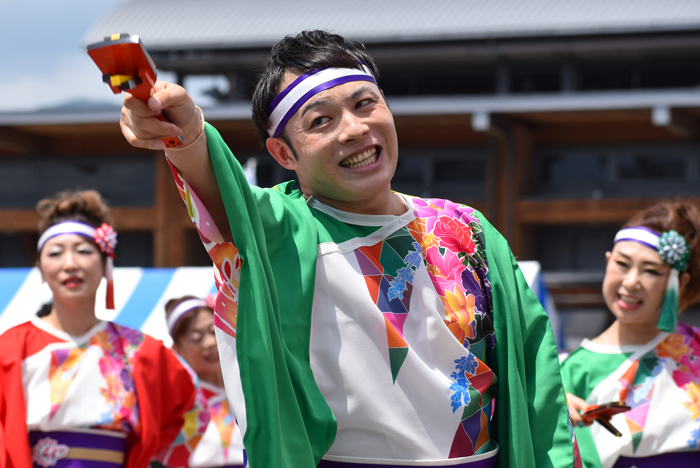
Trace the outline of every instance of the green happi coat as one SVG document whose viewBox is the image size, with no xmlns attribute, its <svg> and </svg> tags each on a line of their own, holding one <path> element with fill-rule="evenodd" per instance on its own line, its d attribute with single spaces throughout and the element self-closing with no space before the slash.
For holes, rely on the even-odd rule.
<svg viewBox="0 0 700 468">
<path fill-rule="evenodd" d="M 574 451 L 554 337 L 545 312 L 529 288 L 504 238 L 477 211 L 442 200 L 425 200 L 402 195 L 408 211 L 400 217 L 355 215 L 337 211 L 292 189 L 291 182 L 269 190 L 249 186 L 240 165 L 214 128 L 205 126 L 211 158 L 236 247 L 223 242 L 199 200 L 176 174 L 177 184 L 218 271 L 217 334 L 227 392 L 243 434 L 250 467 L 314 467 L 323 456 L 343 460 L 434 460 L 488 456 L 498 450 L 498 467 L 574 467 Z M 387 414 L 362 419 L 365 405 Z M 426 389 L 420 397 L 415 395 L 417 389 Z M 361 433 L 373 430 L 374 438 Z M 422 421 L 412 426 L 405 421 Z"/>
</svg>

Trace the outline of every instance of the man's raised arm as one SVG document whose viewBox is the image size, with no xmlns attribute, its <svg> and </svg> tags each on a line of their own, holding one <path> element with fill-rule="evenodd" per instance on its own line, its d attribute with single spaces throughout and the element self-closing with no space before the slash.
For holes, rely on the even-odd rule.
<svg viewBox="0 0 700 468">
<path fill-rule="evenodd" d="M 166 149 L 161 138 L 181 135 L 186 146 L 179 148 L 170 148 L 165 151 L 169 160 L 207 208 L 226 241 L 231 241 L 229 224 L 217 182 L 210 159 L 206 137 L 202 122 L 192 99 L 185 89 L 175 84 L 157 81 L 150 99 L 145 102 L 129 94 L 125 96 L 120 125 L 124 136 L 132 146 L 157 150 Z M 163 112 L 171 122 L 159 121 L 156 116 Z"/>
</svg>

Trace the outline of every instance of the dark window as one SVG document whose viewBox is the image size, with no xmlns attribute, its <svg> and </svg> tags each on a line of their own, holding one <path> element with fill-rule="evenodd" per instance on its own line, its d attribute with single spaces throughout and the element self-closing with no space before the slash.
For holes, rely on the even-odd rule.
<svg viewBox="0 0 700 468">
<path fill-rule="evenodd" d="M 519 67 L 512 71 L 511 76 L 511 88 L 513 93 L 533 93 L 556 92 L 560 91 L 561 83 L 561 78 L 560 71 L 558 66 L 532 64 L 526 68 L 519 69 Z"/>
<path fill-rule="evenodd" d="M 444 198 L 459 202 L 480 201 L 484 199 L 485 181 L 485 153 L 481 150 L 462 148 L 409 148 L 402 149 L 395 175 L 392 181 L 392 189 L 407 194 L 424 197 Z"/>
<path fill-rule="evenodd" d="M 629 89 L 633 86 L 634 80 L 633 75 L 633 71 L 627 68 L 607 67 L 596 67 L 582 66 L 580 69 L 580 82 L 581 90 L 586 91 L 592 91 L 610 89 Z"/>
<path fill-rule="evenodd" d="M 589 271 L 594 270 L 603 271 L 605 267 L 605 252 L 611 250 L 614 237 L 620 227 L 614 226 L 554 226 L 550 227 L 540 227 L 537 232 L 536 249 L 537 258 L 541 263 L 543 271 Z"/>
<path fill-rule="evenodd" d="M 149 231 L 145 231 L 141 232 L 137 231 L 123 231 L 118 233 L 118 245 L 115 252 L 115 258 L 114 262 L 115 266 L 124 267 L 153 267 L 154 252 L 153 247 L 153 233 Z"/>
<path fill-rule="evenodd" d="M 442 64 L 433 64 L 429 66 L 420 66 L 409 68 L 381 68 L 380 86 L 388 96 L 443 95 L 470 95 L 491 94 L 495 92 L 496 75 L 495 68 L 468 67 Z"/>
<path fill-rule="evenodd" d="M 40 199 L 67 189 L 97 189 L 111 206 L 152 206 L 154 202 L 155 164 L 152 157 L 127 156 L 110 158 L 98 157 L 86 157 L 50 158 L 46 157 L 30 158 L 0 158 L 0 208 L 34 208 Z"/>
<path fill-rule="evenodd" d="M 653 156 L 643 155 L 620 156 L 617 161 L 617 172 L 621 180 L 659 180 L 664 179 L 683 180 L 686 162 L 684 156 L 660 155 Z"/>
<path fill-rule="evenodd" d="M 533 196 L 587 198 L 615 198 L 692 196 L 700 194 L 700 146 L 696 144 L 650 144 L 637 146 L 581 147 L 541 148 L 535 154 L 535 180 Z"/>
<path fill-rule="evenodd" d="M 37 256 L 36 252 L 38 237 L 37 233 L 6 233 L 0 235 L 0 268 L 7 267 L 30 267 L 35 265 Z"/>
<path fill-rule="evenodd" d="M 200 237 L 196 230 L 192 229 L 188 229 L 186 232 L 185 243 L 185 255 L 184 266 L 212 266 L 212 261 L 203 245 Z"/>
</svg>

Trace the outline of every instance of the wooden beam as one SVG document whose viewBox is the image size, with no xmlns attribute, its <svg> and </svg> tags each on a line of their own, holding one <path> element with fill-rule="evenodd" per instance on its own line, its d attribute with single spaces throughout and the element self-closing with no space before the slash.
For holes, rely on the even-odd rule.
<svg viewBox="0 0 700 468">
<path fill-rule="evenodd" d="M 162 152 L 156 152 L 154 156 L 156 163 L 156 179 L 155 184 L 156 200 L 154 221 L 154 267 L 173 267 L 184 266 L 186 242 L 185 229 L 185 222 L 191 223 L 188 218 L 187 213 L 173 179 L 172 173 Z"/>
<path fill-rule="evenodd" d="M 491 223 L 498 229 L 498 216 L 499 208 L 498 204 L 499 174 L 499 162 L 501 150 L 500 138 L 492 135 L 488 135 L 487 146 L 485 178 L 485 200 L 486 210 L 484 213 Z"/>
<path fill-rule="evenodd" d="M 136 208 L 116 207 L 110 209 L 116 231 L 150 231 L 154 229 L 155 208 Z M 0 232 L 37 232 L 38 217 L 34 209 L 5 209 L 0 211 Z"/>
<path fill-rule="evenodd" d="M 532 229 L 525 228 L 516 216 L 517 208 L 517 202 L 523 194 L 528 194 L 531 190 L 534 166 L 533 161 L 534 135 L 532 127 L 519 121 L 513 121 L 507 136 L 508 142 L 507 149 L 508 155 L 505 168 L 507 181 L 506 202 L 505 200 L 507 222 L 504 234 L 509 242 L 513 253 L 520 258 L 533 258 L 535 249 Z"/>
<path fill-rule="evenodd" d="M 24 155 L 29 154 L 37 154 L 42 146 L 43 140 L 42 138 L 16 129 L 0 128 L 0 150 L 11 153 Z"/>
<path fill-rule="evenodd" d="M 652 108 L 652 121 L 655 126 L 666 128 L 669 132 L 687 139 L 697 139 L 700 135 L 700 124 L 691 113 L 684 109 L 673 109 L 666 106 Z"/>
<path fill-rule="evenodd" d="M 647 208 L 660 200 L 656 199 L 622 199 L 612 200 L 608 199 L 598 200 L 526 200 L 519 200 L 516 205 L 516 211 L 518 219 L 521 223 L 531 225 L 539 225 L 556 224 L 560 225 L 573 224 L 589 224 L 593 223 L 618 225 L 623 223 L 638 211 Z"/>
<path fill-rule="evenodd" d="M 151 207 L 137 208 L 123 208 L 116 207 L 110 209 L 114 224 L 115 230 L 120 231 L 152 231 L 154 228 L 155 208 Z"/>
<path fill-rule="evenodd" d="M 36 232 L 38 219 L 36 211 L 32 209 L 25 210 L 19 209 L 4 209 L 0 211 L 0 232 L 6 233 L 27 232 Z"/>
</svg>

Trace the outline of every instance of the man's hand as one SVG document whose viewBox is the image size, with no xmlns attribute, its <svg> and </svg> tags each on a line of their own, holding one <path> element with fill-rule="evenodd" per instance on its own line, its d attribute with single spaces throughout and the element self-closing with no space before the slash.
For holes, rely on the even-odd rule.
<svg viewBox="0 0 700 468">
<path fill-rule="evenodd" d="M 589 406 L 587 402 L 580 398 L 568 392 L 566 395 L 568 403 L 569 416 L 571 421 L 574 426 L 582 427 L 591 425 L 592 421 L 585 422 L 582 418 L 580 412 L 585 412 L 588 406 Z"/>
<path fill-rule="evenodd" d="M 149 100 L 145 102 L 127 93 L 124 99 L 120 124 L 122 132 L 126 139 L 132 146 L 156 150 L 165 149 L 165 145 L 161 138 L 175 137 L 182 134 L 185 146 L 196 139 L 202 129 L 202 123 L 199 115 L 194 106 L 194 102 L 185 89 L 180 86 L 170 83 L 157 81 Z M 154 117 L 163 112 L 170 122 L 163 122 Z"/>
</svg>

